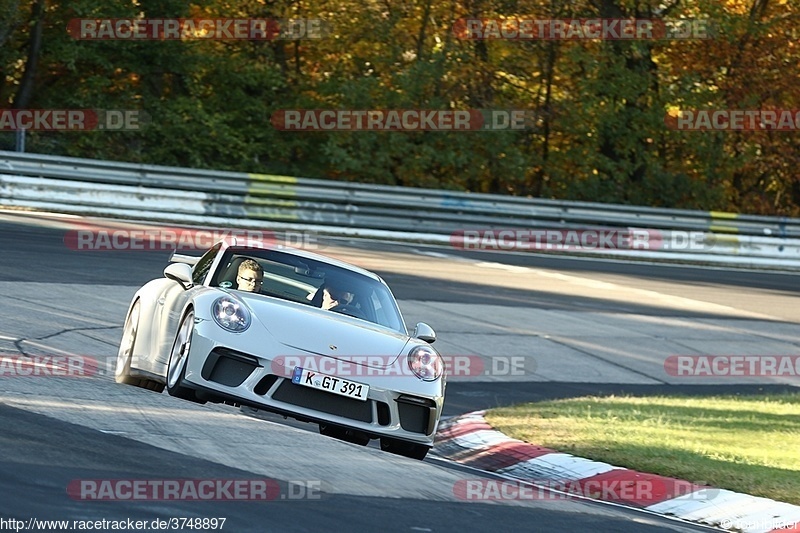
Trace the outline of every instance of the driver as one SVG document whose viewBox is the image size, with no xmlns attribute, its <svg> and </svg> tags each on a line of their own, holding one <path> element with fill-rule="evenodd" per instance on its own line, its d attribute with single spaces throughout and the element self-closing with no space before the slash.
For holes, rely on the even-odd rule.
<svg viewBox="0 0 800 533">
<path fill-rule="evenodd" d="M 240 264 L 239 266 L 236 280 L 238 285 L 236 289 L 249 292 L 260 292 L 261 287 L 263 280 L 263 269 L 257 262 L 251 259 L 247 259 Z"/>
</svg>

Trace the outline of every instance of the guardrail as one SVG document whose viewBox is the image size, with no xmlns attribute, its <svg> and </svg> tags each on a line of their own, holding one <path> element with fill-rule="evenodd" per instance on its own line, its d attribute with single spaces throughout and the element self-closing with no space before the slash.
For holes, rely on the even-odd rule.
<svg viewBox="0 0 800 533">
<path fill-rule="evenodd" d="M 668 240 L 675 232 L 703 232 L 714 245 L 697 250 L 594 250 L 586 253 L 597 255 L 800 269 L 800 219 L 528 198 L 438 190 L 362 184 L 327 180 L 134 164 L 0 151 L 0 200 L 3 205 L 88 215 L 236 227 L 283 229 L 304 229 L 333 234 L 450 244 L 454 234 L 469 229 L 566 230 L 584 228 L 645 228 L 662 231 Z"/>
</svg>

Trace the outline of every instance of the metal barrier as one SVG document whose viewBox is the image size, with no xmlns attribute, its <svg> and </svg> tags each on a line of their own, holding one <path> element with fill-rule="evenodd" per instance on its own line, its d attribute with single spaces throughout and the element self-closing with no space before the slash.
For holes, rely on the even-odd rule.
<svg viewBox="0 0 800 533">
<path fill-rule="evenodd" d="M 86 215 L 235 227 L 311 230 L 331 234 L 455 244 L 453 236 L 467 229 L 566 230 L 584 228 L 645 228 L 662 231 L 666 240 L 685 232 L 702 232 L 713 245 L 694 250 L 663 249 L 653 250 L 583 250 L 591 255 L 800 269 L 800 219 L 541 199 L 342 182 L 338 181 L 134 164 L 0 151 L 0 200 L 3 205 Z"/>
</svg>

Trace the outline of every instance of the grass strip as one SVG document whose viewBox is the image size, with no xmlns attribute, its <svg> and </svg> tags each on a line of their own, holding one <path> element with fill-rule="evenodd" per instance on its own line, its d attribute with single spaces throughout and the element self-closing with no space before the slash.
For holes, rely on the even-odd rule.
<svg viewBox="0 0 800 533">
<path fill-rule="evenodd" d="M 800 505 L 800 394 L 696 397 L 675 396 L 637 397 L 628 396 L 589 397 L 533 403 L 491 410 L 485 418 L 491 425 L 508 436 L 563 452 L 636 470 L 698 482 L 717 487 Z"/>
</svg>

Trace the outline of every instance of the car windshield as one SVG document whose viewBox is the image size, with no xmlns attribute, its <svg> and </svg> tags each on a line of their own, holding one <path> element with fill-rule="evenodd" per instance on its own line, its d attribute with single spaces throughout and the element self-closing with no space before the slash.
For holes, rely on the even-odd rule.
<svg viewBox="0 0 800 533">
<path fill-rule="evenodd" d="M 385 285 L 371 277 L 326 263 L 275 250 L 230 247 L 225 253 L 211 279 L 211 286 L 251 292 L 328 310 L 364 320 L 407 334 L 403 321 L 393 296 Z"/>
</svg>

